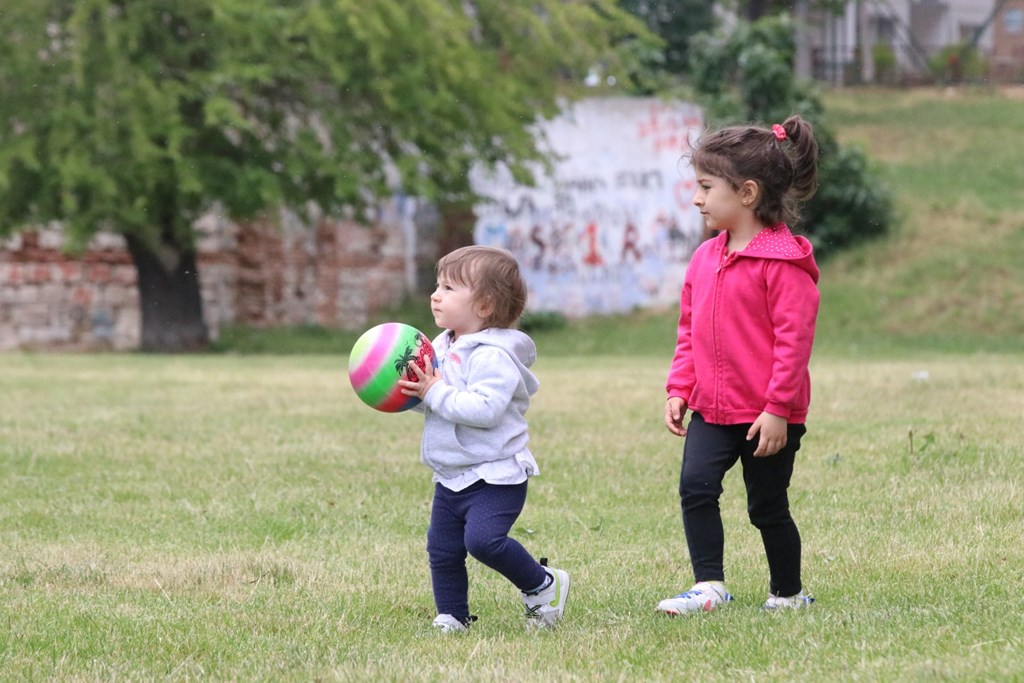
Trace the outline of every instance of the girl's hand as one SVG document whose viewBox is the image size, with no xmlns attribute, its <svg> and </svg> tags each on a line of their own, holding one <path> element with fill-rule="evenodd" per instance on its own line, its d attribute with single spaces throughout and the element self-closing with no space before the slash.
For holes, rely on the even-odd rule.
<svg viewBox="0 0 1024 683">
<path fill-rule="evenodd" d="M 683 419 L 687 409 L 687 401 L 679 397 L 669 397 L 666 402 L 665 407 L 664 421 L 669 431 L 674 434 L 681 437 L 686 435 L 687 431 L 683 424 Z"/>
<path fill-rule="evenodd" d="M 746 437 L 749 442 L 754 436 L 760 433 L 757 449 L 753 453 L 753 457 L 764 457 L 776 454 L 786 445 L 788 438 L 788 424 L 785 418 L 766 412 L 762 412 L 749 429 Z"/>
<path fill-rule="evenodd" d="M 422 400 L 436 382 L 441 381 L 442 377 L 440 369 L 430 366 L 431 374 L 427 374 L 421 369 L 417 363 L 413 362 L 409 364 L 417 378 L 417 381 L 400 380 L 398 383 L 402 388 L 401 393 L 408 396 L 417 396 Z"/>
</svg>

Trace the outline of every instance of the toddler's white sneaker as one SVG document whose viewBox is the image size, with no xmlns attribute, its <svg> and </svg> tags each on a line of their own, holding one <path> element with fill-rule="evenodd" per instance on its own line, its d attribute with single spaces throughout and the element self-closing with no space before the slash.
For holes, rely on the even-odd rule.
<svg viewBox="0 0 1024 683">
<path fill-rule="evenodd" d="M 476 620 L 476 616 L 470 616 L 465 624 L 463 622 L 449 614 L 439 614 L 434 620 L 432 626 L 440 631 L 445 633 L 458 632 L 464 632 L 468 630 L 469 624 Z"/>
<path fill-rule="evenodd" d="M 551 583 L 544 589 L 533 595 L 522 593 L 521 597 L 524 605 L 528 629 L 534 628 L 539 629 L 548 628 L 554 625 L 563 616 L 570 587 L 570 577 L 567 572 L 554 568 L 544 567 L 551 579 Z"/>
</svg>

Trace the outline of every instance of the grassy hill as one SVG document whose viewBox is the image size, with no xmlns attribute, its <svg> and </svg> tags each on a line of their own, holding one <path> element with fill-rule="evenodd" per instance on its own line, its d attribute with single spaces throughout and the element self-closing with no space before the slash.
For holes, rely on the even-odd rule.
<svg viewBox="0 0 1024 683">
<path fill-rule="evenodd" d="M 862 147 L 895 197 L 899 218 L 889 236 L 840 254 L 822 264 L 822 299 L 817 352 L 865 355 L 918 353 L 929 348 L 937 351 L 1024 350 L 1024 226 L 1024 90 L 928 88 L 902 91 L 851 89 L 830 92 L 824 96 L 830 124 L 843 144 Z M 641 354 L 672 355 L 676 310 L 587 319 L 563 329 L 534 331 L 542 355 L 603 354 Z M 231 330 L 219 344 L 222 349 L 240 351 L 348 352 L 357 334 L 318 330 L 278 330 L 271 333 Z M 414 301 L 399 311 L 386 312 L 380 319 L 399 319 L 433 330 L 425 301 Z"/>
<path fill-rule="evenodd" d="M 830 93 L 826 99 L 831 124 L 843 143 L 863 147 L 894 194 L 901 220 L 889 237 L 845 253 L 823 265 L 821 340 L 825 347 L 878 346 L 950 349 L 1024 349 L 1024 186 L 1024 157 L 1020 156 L 1024 133 L 1024 91 L 984 89 L 877 91 L 857 89 Z"/>
<path fill-rule="evenodd" d="M 817 347 L 820 352 L 864 354 L 901 354 L 925 351 L 1024 350 L 1024 90 L 932 89 L 899 91 L 851 89 L 829 92 L 825 98 L 829 122 L 843 144 L 864 148 L 879 177 L 891 189 L 897 205 L 898 221 L 888 236 L 840 254 L 822 264 L 822 306 Z M 663 314 L 643 313 L 620 319 L 594 319 L 575 325 L 573 338 L 553 340 L 541 335 L 537 343 L 552 341 L 550 352 L 581 351 L 610 352 L 621 348 L 670 353 L 672 340 L 661 340 L 665 329 L 671 335 L 675 310 Z"/>
</svg>

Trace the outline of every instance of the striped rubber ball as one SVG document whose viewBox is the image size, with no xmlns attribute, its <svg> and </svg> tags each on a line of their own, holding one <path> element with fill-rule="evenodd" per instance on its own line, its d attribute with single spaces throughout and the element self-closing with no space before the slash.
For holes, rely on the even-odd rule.
<svg viewBox="0 0 1024 683">
<path fill-rule="evenodd" d="M 435 352 L 429 339 L 420 331 L 409 325 L 396 322 L 388 322 L 373 327 L 360 336 L 352 348 L 349 358 L 348 372 L 350 381 L 358 397 L 370 407 L 383 412 L 393 413 L 407 410 L 420 403 L 419 397 L 403 395 L 397 381 L 404 379 L 415 381 L 416 377 L 410 365 L 414 362 L 425 371 L 438 365 Z"/>
</svg>

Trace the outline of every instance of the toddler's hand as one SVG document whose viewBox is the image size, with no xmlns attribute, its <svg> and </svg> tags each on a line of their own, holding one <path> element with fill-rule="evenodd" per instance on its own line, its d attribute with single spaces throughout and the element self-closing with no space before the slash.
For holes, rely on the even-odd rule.
<svg viewBox="0 0 1024 683">
<path fill-rule="evenodd" d="M 687 401 L 679 397 L 670 397 L 666 400 L 665 409 L 664 420 L 667 427 L 670 432 L 678 436 L 685 436 L 687 431 L 683 424 L 683 420 L 687 409 Z"/>
<path fill-rule="evenodd" d="M 747 441 L 751 440 L 760 432 L 760 436 L 757 448 L 753 453 L 753 457 L 764 457 L 776 454 L 786 445 L 788 438 L 788 424 L 785 418 L 766 412 L 762 412 L 752 425 L 747 434 Z"/>
<path fill-rule="evenodd" d="M 409 396 L 416 396 L 423 400 L 426 395 L 434 384 L 442 379 L 440 368 L 430 367 L 431 372 L 428 376 L 415 362 L 411 362 L 410 366 L 417 377 L 417 381 L 400 380 L 398 383 L 402 388 L 402 394 Z"/>
</svg>

